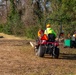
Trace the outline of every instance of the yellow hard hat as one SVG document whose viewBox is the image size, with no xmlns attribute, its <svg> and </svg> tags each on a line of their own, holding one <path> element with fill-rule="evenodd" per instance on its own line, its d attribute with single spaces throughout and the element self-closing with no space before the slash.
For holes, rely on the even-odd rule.
<svg viewBox="0 0 76 75">
<path fill-rule="evenodd" d="M 51 25 L 49 24 L 47 24 L 46 27 L 47 28 L 51 27 Z"/>
</svg>

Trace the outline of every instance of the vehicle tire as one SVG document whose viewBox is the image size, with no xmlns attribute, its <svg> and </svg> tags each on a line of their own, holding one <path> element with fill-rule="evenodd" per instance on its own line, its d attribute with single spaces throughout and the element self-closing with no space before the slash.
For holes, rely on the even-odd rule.
<svg viewBox="0 0 76 75">
<path fill-rule="evenodd" d="M 43 57 L 45 53 L 45 46 L 40 45 L 38 49 L 37 55 L 40 57 Z"/>
<path fill-rule="evenodd" d="M 52 53 L 52 57 L 54 58 L 58 58 L 59 56 L 60 51 L 59 48 L 55 48 Z"/>
</svg>

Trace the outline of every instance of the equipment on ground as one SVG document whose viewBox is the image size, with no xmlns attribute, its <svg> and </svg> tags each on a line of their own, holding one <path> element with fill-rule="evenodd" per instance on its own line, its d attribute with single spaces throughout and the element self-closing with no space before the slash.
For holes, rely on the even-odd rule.
<svg viewBox="0 0 76 75">
<path fill-rule="evenodd" d="M 64 48 L 69 47 L 70 48 L 74 48 L 72 47 L 76 48 L 76 40 L 69 39 L 65 39 L 64 42 Z"/>
</svg>

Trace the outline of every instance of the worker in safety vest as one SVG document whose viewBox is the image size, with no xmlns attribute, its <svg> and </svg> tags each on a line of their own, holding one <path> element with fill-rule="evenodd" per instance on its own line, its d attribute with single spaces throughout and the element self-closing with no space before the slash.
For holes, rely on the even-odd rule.
<svg viewBox="0 0 76 75">
<path fill-rule="evenodd" d="M 43 31 L 40 27 L 37 33 L 38 37 L 36 41 L 36 45 L 35 48 L 38 49 L 39 45 L 38 43 L 40 42 L 42 37 L 44 34 L 44 29 Z"/>
<path fill-rule="evenodd" d="M 47 24 L 46 26 L 46 30 L 44 31 L 44 35 L 45 33 L 48 37 L 48 39 L 52 39 L 51 38 L 55 40 L 56 36 L 56 34 L 54 30 L 52 29 L 50 24 Z"/>
<path fill-rule="evenodd" d="M 38 39 L 41 40 L 48 40 L 48 38 L 46 34 L 44 34 L 44 30 L 43 30 L 40 28 L 38 32 Z"/>
</svg>

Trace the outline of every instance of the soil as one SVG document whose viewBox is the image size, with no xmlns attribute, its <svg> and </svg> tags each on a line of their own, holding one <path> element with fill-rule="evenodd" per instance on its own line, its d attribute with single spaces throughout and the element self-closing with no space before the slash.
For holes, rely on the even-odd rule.
<svg viewBox="0 0 76 75">
<path fill-rule="evenodd" d="M 34 48 L 32 48 L 30 44 L 29 45 L 30 40 L 26 40 L 21 38 L 9 35 L 8 35 L 1 33 L 1 36 L 3 36 L 3 38 L 0 38 L 0 75 L 76 75 L 76 49 L 74 48 L 64 48 L 63 46 L 59 46 L 60 50 L 60 54 L 59 59 L 51 59 L 53 58 L 49 55 L 46 55 L 42 58 L 39 57 L 35 55 Z"/>
</svg>

